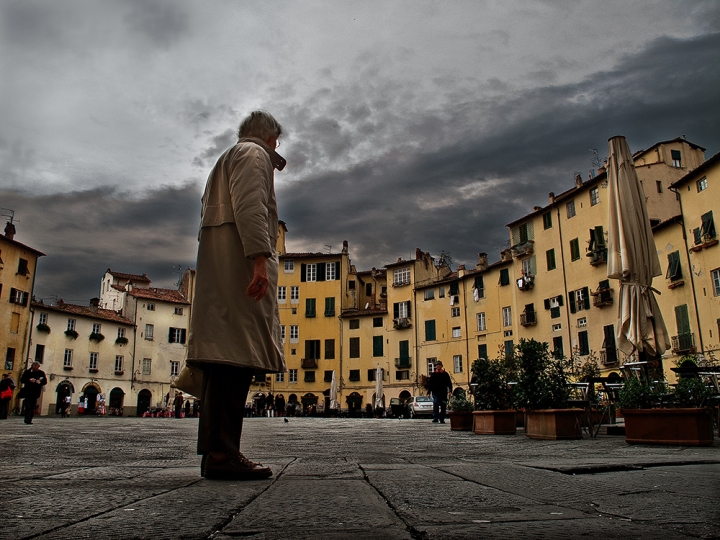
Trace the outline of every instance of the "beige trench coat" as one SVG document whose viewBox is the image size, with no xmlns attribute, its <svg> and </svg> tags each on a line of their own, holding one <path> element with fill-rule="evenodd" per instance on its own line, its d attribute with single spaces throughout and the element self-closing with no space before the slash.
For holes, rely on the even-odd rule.
<svg viewBox="0 0 720 540">
<path fill-rule="evenodd" d="M 202 212 L 195 286 L 188 343 L 188 364 L 200 367 L 205 363 L 217 363 L 253 368 L 261 372 L 281 372 L 286 370 L 280 328 L 277 300 L 278 258 L 275 249 L 278 230 L 278 218 L 274 187 L 273 167 L 265 145 L 257 139 L 243 139 L 219 158 L 208 179 L 202 202 Z M 245 292 L 253 277 L 254 257 L 261 254 L 267 256 L 267 267 L 270 284 L 266 296 L 258 303 L 248 297 Z"/>
</svg>

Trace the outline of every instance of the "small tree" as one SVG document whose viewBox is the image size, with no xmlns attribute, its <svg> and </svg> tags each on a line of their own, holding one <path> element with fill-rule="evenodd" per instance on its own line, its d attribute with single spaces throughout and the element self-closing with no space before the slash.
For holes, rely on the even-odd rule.
<svg viewBox="0 0 720 540">
<path fill-rule="evenodd" d="M 517 387 L 518 406 L 532 409 L 566 408 L 570 393 L 568 379 L 569 361 L 562 357 L 556 357 L 551 354 L 547 343 L 522 339 L 516 347 L 516 353 L 519 376 Z"/>
<path fill-rule="evenodd" d="M 516 379 L 516 369 L 514 357 L 508 357 L 503 354 L 497 359 L 492 361 L 486 358 L 479 358 L 473 362 L 472 371 L 472 376 L 475 383 L 474 392 L 476 410 L 506 410 L 515 408 L 515 393 L 509 383 Z"/>
</svg>

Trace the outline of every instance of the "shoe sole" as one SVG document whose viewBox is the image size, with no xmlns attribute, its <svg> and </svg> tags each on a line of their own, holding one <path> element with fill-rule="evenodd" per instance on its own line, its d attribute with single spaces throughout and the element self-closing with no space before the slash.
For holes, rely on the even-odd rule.
<svg viewBox="0 0 720 540">
<path fill-rule="evenodd" d="M 245 472 L 241 473 L 237 472 L 224 472 L 220 471 L 216 472 L 210 471 L 206 471 L 204 477 L 209 480 L 233 480 L 237 481 L 260 480 L 266 479 L 272 477 L 272 471 L 266 471 Z"/>
</svg>

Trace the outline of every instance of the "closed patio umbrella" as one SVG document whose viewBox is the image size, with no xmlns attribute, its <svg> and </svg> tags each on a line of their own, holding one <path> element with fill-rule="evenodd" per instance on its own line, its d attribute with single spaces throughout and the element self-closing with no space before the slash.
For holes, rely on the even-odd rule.
<svg viewBox="0 0 720 540">
<path fill-rule="evenodd" d="M 645 197 L 636 173 L 628 145 L 623 136 L 609 138 L 608 147 L 608 164 L 607 168 L 609 209 L 608 216 L 608 255 L 607 274 L 609 278 L 620 280 L 620 286 L 616 332 L 617 347 L 627 355 L 637 351 L 646 353 L 650 358 L 662 354 L 670 347 L 668 334 L 652 288 L 652 279 L 662 274 L 645 202 Z"/>
<path fill-rule="evenodd" d="M 376 375 L 375 379 L 376 381 L 375 404 L 374 403 L 375 409 L 383 408 L 383 400 L 384 396 L 383 389 L 383 372 L 382 368 L 378 366 L 376 370 Z"/>
<path fill-rule="evenodd" d="M 339 409 L 339 404 L 337 400 L 338 388 L 336 372 L 334 369 L 332 373 L 330 389 L 329 396 L 330 403 L 329 405 L 330 409 Z"/>
</svg>

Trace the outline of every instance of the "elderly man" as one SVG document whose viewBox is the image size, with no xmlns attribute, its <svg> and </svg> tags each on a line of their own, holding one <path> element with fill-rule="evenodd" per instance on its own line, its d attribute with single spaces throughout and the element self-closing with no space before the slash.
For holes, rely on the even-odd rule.
<svg viewBox="0 0 720 540">
<path fill-rule="evenodd" d="M 21 378 L 21 382 L 24 386 L 23 389 L 25 413 L 24 424 L 32 424 L 38 399 L 41 395 L 42 387 L 47 384 L 46 374 L 40 368 L 40 363 L 36 361 L 32 363 L 31 367 L 24 372 Z"/>
<path fill-rule="evenodd" d="M 245 401 L 254 374 L 286 371 L 281 338 L 277 302 L 278 258 L 275 250 L 278 233 L 278 218 L 274 187 L 274 169 L 282 170 L 286 161 L 275 152 L 283 127 L 266 111 L 254 111 L 239 124 L 238 143 L 221 155 L 209 176 L 203 198 L 194 301 L 188 343 L 188 364 L 203 370 L 202 412 L 199 420 L 198 453 L 203 456 L 200 474 L 209 479 L 240 480 L 266 478 L 272 475 L 271 469 L 249 460 L 239 451 Z"/>
</svg>

